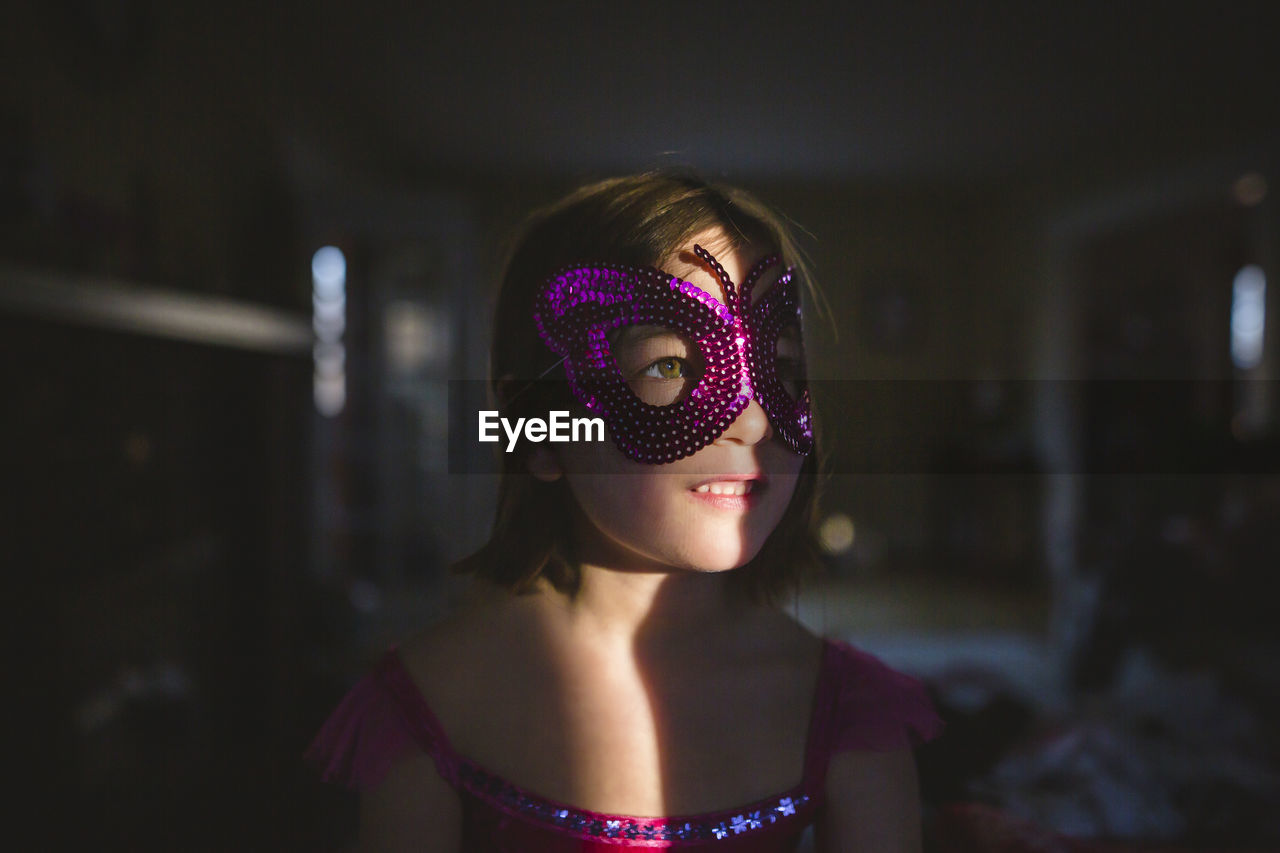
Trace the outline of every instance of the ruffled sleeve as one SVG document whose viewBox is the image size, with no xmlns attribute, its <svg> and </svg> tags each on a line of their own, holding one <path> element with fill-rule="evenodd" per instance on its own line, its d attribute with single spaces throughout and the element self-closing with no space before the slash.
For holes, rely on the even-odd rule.
<svg viewBox="0 0 1280 853">
<path fill-rule="evenodd" d="M 326 721 L 304 755 L 306 762 L 316 769 L 324 780 L 358 791 L 366 791 L 376 787 L 396 762 L 417 752 L 425 752 L 433 758 L 442 776 L 452 783 L 456 764 L 438 722 L 416 689 L 395 652 L 390 651 L 375 669 L 356 684 Z"/>
<path fill-rule="evenodd" d="M 831 670 L 829 682 L 832 686 L 831 713 L 827 735 L 828 754 L 852 750 L 889 751 L 915 747 L 938 736 L 944 726 L 922 682 L 892 669 L 875 657 L 843 643 L 828 640 Z"/>
</svg>

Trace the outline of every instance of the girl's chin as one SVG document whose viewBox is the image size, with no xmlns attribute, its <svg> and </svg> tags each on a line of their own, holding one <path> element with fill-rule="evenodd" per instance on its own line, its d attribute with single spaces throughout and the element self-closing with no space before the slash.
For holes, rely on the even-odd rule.
<svg viewBox="0 0 1280 853">
<path fill-rule="evenodd" d="M 701 574 L 705 574 L 709 575 L 718 574 L 724 574 L 734 571 L 746 564 L 734 563 L 706 564 L 705 563 L 686 567 L 682 570 Z"/>
<path fill-rule="evenodd" d="M 685 564 L 687 570 L 710 574 L 730 572 L 742 568 L 758 554 L 759 549 L 750 549 L 734 548 L 732 552 L 710 553 L 703 553 L 696 555 L 690 555 Z"/>
</svg>

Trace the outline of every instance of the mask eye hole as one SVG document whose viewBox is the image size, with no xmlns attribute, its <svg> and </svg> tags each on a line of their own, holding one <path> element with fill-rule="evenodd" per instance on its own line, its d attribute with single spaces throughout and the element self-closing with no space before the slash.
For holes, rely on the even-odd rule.
<svg viewBox="0 0 1280 853">
<path fill-rule="evenodd" d="M 633 392 L 641 401 L 653 406 L 671 406 L 686 398 L 697 385 L 703 375 L 703 361 L 698 347 L 690 340 L 664 326 L 627 326 L 609 335 L 610 347 L 624 379 Z"/>
<path fill-rule="evenodd" d="M 787 394 L 794 399 L 798 399 L 806 387 L 807 377 L 807 369 L 799 322 L 792 322 L 783 326 L 779 333 L 775 347 L 774 357 L 778 378 Z"/>
</svg>

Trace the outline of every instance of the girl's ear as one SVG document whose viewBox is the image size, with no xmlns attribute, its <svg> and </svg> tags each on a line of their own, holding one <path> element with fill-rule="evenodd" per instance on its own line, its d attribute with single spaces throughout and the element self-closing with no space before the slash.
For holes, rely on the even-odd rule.
<svg viewBox="0 0 1280 853">
<path fill-rule="evenodd" d="M 558 460 L 549 448 L 540 447 L 531 451 L 527 460 L 528 469 L 533 476 L 540 481 L 549 483 L 557 480 L 563 476 L 563 470 Z"/>
<path fill-rule="evenodd" d="M 556 456 L 547 447 L 537 447 L 530 452 L 525 463 L 530 473 L 538 480 L 549 483 L 558 480 L 564 473 Z M 500 409 L 505 407 L 521 390 L 512 374 L 505 374 L 495 382 L 495 395 Z"/>
</svg>

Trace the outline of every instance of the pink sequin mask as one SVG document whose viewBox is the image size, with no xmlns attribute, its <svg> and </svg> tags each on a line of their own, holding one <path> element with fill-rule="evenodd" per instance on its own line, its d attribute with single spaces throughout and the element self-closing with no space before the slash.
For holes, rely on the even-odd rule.
<svg viewBox="0 0 1280 853">
<path fill-rule="evenodd" d="M 690 455 L 718 439 L 754 397 L 762 406 L 777 435 L 794 452 L 806 456 L 813 447 L 809 395 L 802 378 L 779 358 L 779 337 L 790 326 L 798 333 L 793 343 L 798 355 L 799 301 L 792 268 L 788 268 L 754 306 L 751 292 L 762 275 L 780 262 L 776 254 L 761 260 L 737 287 L 720 264 L 702 246 L 694 246 L 694 253 L 714 271 L 724 289 L 727 305 L 691 283 L 651 267 L 598 264 L 566 268 L 547 279 L 535 300 L 534 319 L 541 337 L 551 349 L 562 356 L 569 385 L 578 402 L 604 419 L 618 448 L 632 460 L 658 465 Z M 636 361 L 628 347 L 643 351 L 645 344 L 632 345 L 636 338 L 657 341 L 641 359 L 644 375 L 637 375 L 636 365 L 621 366 L 614 350 L 625 351 L 623 361 Z M 689 371 L 678 378 L 658 375 L 678 369 Z M 677 344 L 684 348 L 674 353 L 663 350 Z"/>
</svg>

